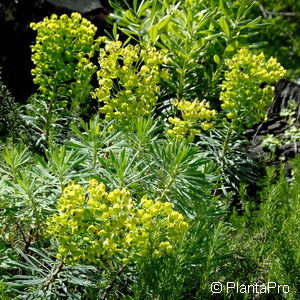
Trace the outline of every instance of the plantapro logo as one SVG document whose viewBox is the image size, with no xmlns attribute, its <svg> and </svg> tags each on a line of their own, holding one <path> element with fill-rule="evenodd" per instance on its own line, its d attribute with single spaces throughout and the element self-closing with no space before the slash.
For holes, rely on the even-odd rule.
<svg viewBox="0 0 300 300">
<path fill-rule="evenodd" d="M 223 290 L 227 295 L 227 293 L 246 294 L 271 294 L 269 293 L 285 294 L 289 293 L 289 286 L 287 285 L 282 285 L 278 284 L 275 282 L 269 282 L 262 284 L 254 283 L 256 284 L 241 284 L 238 282 L 228 282 L 224 283 L 218 282 L 214 282 L 210 285 L 210 289 L 213 294 L 220 294 Z"/>
</svg>

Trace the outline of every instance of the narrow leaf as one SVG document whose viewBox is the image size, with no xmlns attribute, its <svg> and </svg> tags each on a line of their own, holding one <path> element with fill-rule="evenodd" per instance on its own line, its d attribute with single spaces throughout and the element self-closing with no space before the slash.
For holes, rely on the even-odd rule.
<svg viewBox="0 0 300 300">
<path fill-rule="evenodd" d="M 213 58 L 217 65 L 218 64 L 220 63 L 220 57 L 218 55 L 214 55 Z"/>
<path fill-rule="evenodd" d="M 225 17 L 221 17 L 219 21 L 219 23 L 223 31 L 229 39 L 230 37 L 230 29 Z"/>
<path fill-rule="evenodd" d="M 149 1 L 145 1 L 143 4 L 143 1 L 141 5 L 140 5 L 138 10 L 137 13 L 138 16 L 141 17 L 147 9 L 151 6 L 151 2 Z"/>
<path fill-rule="evenodd" d="M 166 16 L 156 25 L 158 29 L 159 30 L 163 29 L 169 22 L 171 18 L 171 16 L 169 15 L 167 16 Z"/>
<path fill-rule="evenodd" d="M 152 25 L 149 31 L 150 38 L 153 43 L 155 43 L 156 40 L 158 35 L 158 29 L 157 25 L 153 25 L 153 27 Z"/>
<path fill-rule="evenodd" d="M 237 20 L 241 20 L 239 19 L 244 15 L 245 11 L 245 7 L 248 1 L 249 0 L 243 0 L 239 7 L 237 14 Z"/>
</svg>

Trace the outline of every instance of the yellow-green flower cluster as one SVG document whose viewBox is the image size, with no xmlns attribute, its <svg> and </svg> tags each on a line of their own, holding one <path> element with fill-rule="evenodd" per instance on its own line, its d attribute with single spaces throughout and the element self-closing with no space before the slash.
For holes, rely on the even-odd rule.
<svg viewBox="0 0 300 300">
<path fill-rule="evenodd" d="M 272 57 L 267 61 L 263 53 L 258 55 L 252 54 L 247 48 L 242 48 L 234 57 L 226 62 L 228 69 L 225 73 L 225 78 L 222 84 L 222 91 L 220 95 L 220 100 L 223 102 L 221 106 L 227 113 L 227 118 L 243 123 L 248 127 L 250 127 L 255 123 L 266 117 L 266 107 L 272 102 L 274 95 L 274 87 L 269 84 L 276 82 L 286 74 L 286 72 L 282 66 Z"/>
<path fill-rule="evenodd" d="M 182 100 L 177 103 L 175 103 L 178 109 L 181 113 L 182 119 L 175 117 L 176 118 L 171 117 L 167 120 L 172 124 L 175 125 L 167 131 L 168 135 L 172 137 L 176 137 L 180 139 L 187 138 L 191 143 L 194 139 L 195 135 L 200 134 L 201 130 L 207 130 L 211 129 L 214 125 L 214 120 L 216 117 L 216 111 L 210 108 L 209 103 L 204 100 L 200 102 L 197 98 L 193 101 Z"/>
<path fill-rule="evenodd" d="M 37 31 L 36 43 L 32 48 L 32 60 L 36 67 L 32 71 L 33 78 L 34 83 L 40 85 L 39 89 L 46 98 L 53 97 L 57 94 L 71 100 L 75 106 L 89 95 L 91 88 L 90 82 L 92 74 L 96 71 L 96 67 L 90 60 L 98 48 L 99 42 L 94 40 L 94 36 L 96 32 L 97 28 L 78 13 L 72 13 L 70 18 L 65 14 L 59 17 L 54 14 L 49 18 L 47 17 L 42 21 L 38 23 L 30 23 L 32 29 Z"/>
<path fill-rule="evenodd" d="M 173 246 L 177 241 L 181 239 L 188 228 L 188 224 L 184 220 L 183 215 L 173 210 L 173 205 L 169 202 L 153 201 L 144 196 L 141 201 L 142 207 L 134 211 L 134 214 L 127 224 L 129 231 L 125 239 L 125 243 L 126 247 L 134 249 L 134 250 L 131 254 L 132 257 L 139 256 L 145 256 L 160 257 L 165 254 L 169 254 L 173 251 Z"/>
<path fill-rule="evenodd" d="M 57 206 L 58 213 L 47 220 L 47 231 L 48 235 L 57 239 L 60 244 L 57 257 L 69 264 L 83 263 L 88 264 L 101 265 L 105 260 L 115 258 L 122 259 L 123 263 L 127 263 L 139 257 L 148 256 L 156 258 L 172 253 L 175 243 L 182 238 L 188 227 L 182 215 L 173 210 L 172 203 L 149 200 L 143 196 L 140 206 L 133 200 L 128 190 L 124 189 L 116 189 L 110 192 L 106 190 L 106 185 L 98 183 L 95 179 L 91 179 L 86 192 L 81 186 L 72 182 L 65 188 Z"/>
<path fill-rule="evenodd" d="M 167 61 L 164 55 L 153 47 L 149 47 L 146 49 L 141 49 L 139 45 L 134 46 L 130 45 L 123 47 L 121 41 L 111 42 L 107 41 L 105 47 L 101 48 L 99 58 L 100 69 L 97 73 L 99 86 L 91 96 L 99 100 L 102 105 L 100 112 L 104 113 L 107 120 L 117 120 L 116 124 L 126 128 L 130 122 L 137 120 L 139 118 L 150 114 L 155 106 L 160 88 L 159 84 L 161 77 L 168 78 L 168 74 L 166 70 L 162 71 L 160 67 L 162 63 Z"/>
</svg>

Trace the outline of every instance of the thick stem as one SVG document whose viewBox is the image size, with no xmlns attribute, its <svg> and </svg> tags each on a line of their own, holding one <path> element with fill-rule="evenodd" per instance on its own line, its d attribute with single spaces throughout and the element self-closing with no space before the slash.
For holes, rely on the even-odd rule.
<svg viewBox="0 0 300 300">
<path fill-rule="evenodd" d="M 174 181 L 174 178 L 176 177 L 172 177 L 170 176 L 168 181 L 161 192 L 159 197 L 157 198 L 161 201 L 164 200 L 165 197 L 167 192 L 170 188 L 172 185 Z"/>
<path fill-rule="evenodd" d="M 100 298 L 100 300 L 104 300 L 107 299 L 115 284 L 117 279 L 124 271 L 126 267 L 126 265 L 123 265 L 118 271 L 115 275 L 110 284 L 108 285 L 103 294 Z"/>
<path fill-rule="evenodd" d="M 30 235 L 27 241 L 26 236 L 21 226 L 17 221 L 16 224 L 22 236 L 23 240 L 25 244 L 24 249 L 24 253 L 27 253 L 31 243 L 31 237 Z"/>
<path fill-rule="evenodd" d="M 223 145 L 222 154 L 222 158 L 226 155 L 228 147 L 228 144 L 230 140 L 232 134 L 233 128 L 232 124 L 231 126 L 230 126 L 228 131 Z"/>
<path fill-rule="evenodd" d="M 227 132 L 227 134 L 225 140 L 223 144 L 223 148 L 221 154 L 221 159 L 224 160 L 222 159 L 226 156 L 228 148 L 228 145 L 230 141 L 232 134 L 233 130 L 233 126 L 232 123 Z M 213 196 L 216 196 L 218 192 L 218 188 L 216 188 L 213 193 Z M 217 183 L 218 185 L 218 182 Z"/>
<path fill-rule="evenodd" d="M 58 275 L 61 271 L 64 265 L 64 264 L 62 261 L 57 267 L 55 271 L 49 278 L 46 282 L 45 285 L 45 291 L 47 291 L 50 285 L 58 276 Z"/>
<path fill-rule="evenodd" d="M 53 102 L 55 97 L 52 95 L 51 94 L 49 105 L 46 114 L 45 134 L 46 143 L 49 147 L 50 145 L 50 128 L 52 120 L 52 110 Z"/>
</svg>

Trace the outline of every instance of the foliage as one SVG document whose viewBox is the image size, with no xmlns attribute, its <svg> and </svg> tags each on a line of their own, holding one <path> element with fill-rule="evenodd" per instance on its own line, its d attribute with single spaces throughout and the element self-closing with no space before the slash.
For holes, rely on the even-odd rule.
<svg viewBox="0 0 300 300">
<path fill-rule="evenodd" d="M 17 248 L 16 251 L 22 259 L 22 261 L 11 259 L 7 262 L 9 268 L 15 269 L 17 268 L 23 270 L 24 274 L 14 276 L 6 282 L 6 288 L 10 290 L 10 296 L 15 295 L 15 298 L 20 299 L 57 299 L 65 297 L 71 297 L 74 299 L 80 299 L 85 296 L 89 297 L 87 290 L 90 288 L 97 289 L 97 280 L 99 280 L 96 267 L 79 265 L 75 267 L 70 267 L 56 260 L 53 253 L 34 247 L 29 247 L 30 253 L 29 255 Z M 24 289 L 25 291 L 20 291 L 20 288 Z"/>
<path fill-rule="evenodd" d="M 63 106 L 57 105 L 53 105 L 46 100 L 41 99 L 39 95 L 35 94 L 28 99 L 28 104 L 22 108 L 21 112 L 21 117 L 26 126 L 30 131 L 32 142 L 32 148 L 37 148 L 44 152 L 47 148 L 52 146 L 56 143 L 62 141 L 64 137 L 68 132 L 67 126 L 70 121 L 70 113 Z"/>
<path fill-rule="evenodd" d="M 284 144 L 286 144 L 293 143 L 294 145 L 295 153 L 297 153 L 297 141 L 299 141 L 300 137 L 299 126 L 297 126 L 297 110 L 298 106 L 296 102 L 297 101 L 290 100 L 288 103 L 287 108 L 282 110 L 280 113 L 280 117 L 285 117 L 287 120 L 287 128 L 284 133 L 283 140 Z"/>
<path fill-rule="evenodd" d="M 52 216 L 48 223 L 48 234 L 58 240 L 60 244 L 58 258 L 70 264 L 82 263 L 86 264 L 101 265 L 108 259 L 120 257 L 123 263 L 127 263 L 139 256 L 150 256 L 159 257 L 171 253 L 175 242 L 187 231 L 188 225 L 181 214 L 172 210 L 171 202 L 165 202 L 149 200 L 144 195 L 140 207 L 131 197 L 129 191 L 123 188 L 107 192 L 104 184 L 99 184 L 96 179 L 89 180 L 88 195 L 85 195 L 84 189 L 79 185 L 72 183 L 65 188 L 63 194 L 58 203 L 58 215 Z"/>
<path fill-rule="evenodd" d="M 225 59 L 229 57 L 244 44 L 248 45 L 247 36 L 255 30 L 260 19 L 246 19 L 250 9 L 247 1 L 241 1 L 238 10 L 231 2 L 219 1 L 160 1 L 142 1 L 138 4 L 135 0 L 135 5 L 125 10 L 112 0 L 112 5 L 115 9 L 112 18 L 117 21 L 121 31 L 131 38 L 147 45 L 152 44 L 167 51 L 170 59 L 169 67 L 171 79 L 166 84 L 166 92 L 168 96 L 164 100 L 169 104 L 176 100 L 185 100 L 190 101 L 196 98 L 215 101 L 219 91 L 218 82 L 222 74 Z"/>
<path fill-rule="evenodd" d="M 100 50 L 99 59 L 99 64 L 101 69 L 97 72 L 99 86 L 92 95 L 105 105 L 100 108 L 100 112 L 105 114 L 105 120 L 117 120 L 116 126 L 128 127 L 129 123 L 134 122 L 140 117 L 150 115 L 156 104 L 160 88 L 159 84 L 161 76 L 167 77 L 168 73 L 160 70 L 160 66 L 166 59 L 163 54 L 158 52 L 154 47 L 142 49 L 137 45 L 135 47 L 131 45 L 123 47 L 121 41 L 107 42 L 105 46 Z"/>
<path fill-rule="evenodd" d="M 262 139 L 261 143 L 261 147 L 267 147 L 271 152 L 275 152 L 279 147 L 284 145 L 293 144 L 295 155 L 297 152 L 297 143 L 300 138 L 299 126 L 297 124 L 297 120 L 296 116 L 298 105 L 294 100 L 289 100 L 287 107 L 281 110 L 279 116 L 285 118 L 286 122 L 286 126 L 282 135 L 278 137 L 276 137 L 272 134 L 267 135 Z"/>
<path fill-rule="evenodd" d="M 275 152 L 278 147 L 282 145 L 282 142 L 280 138 L 274 137 L 274 135 L 272 134 L 267 134 L 269 135 L 264 136 L 260 144 L 263 149 L 264 147 L 268 149 L 272 152 Z"/>
<path fill-rule="evenodd" d="M 300 6 L 298 1 L 288 0 L 287 1 L 277 0 L 268 1 L 264 0 L 259 0 L 253 8 L 251 15 L 259 15 L 262 17 L 262 21 L 268 25 L 263 27 L 257 36 L 253 37 L 253 39 L 265 42 L 262 50 L 263 50 L 268 57 L 271 56 L 276 57 L 279 62 L 287 69 L 289 78 L 294 80 L 298 80 L 300 72 L 299 66 L 300 60 L 299 52 L 300 53 L 299 27 Z"/>
<path fill-rule="evenodd" d="M 181 139 L 185 137 L 189 141 L 193 142 L 195 135 L 201 134 L 201 129 L 206 130 L 210 129 L 214 123 L 213 121 L 216 117 L 216 110 L 209 110 L 209 103 L 203 101 L 201 102 L 197 99 L 192 102 L 182 100 L 176 105 L 179 111 L 181 111 L 183 121 L 176 117 L 176 118 L 169 117 L 168 120 L 170 123 L 174 125 L 173 128 L 168 130 L 167 132 L 171 137 L 175 137 Z"/>
<path fill-rule="evenodd" d="M 22 117 L 22 109 L 15 101 L 10 92 L 2 81 L 1 75 L 0 78 L 0 128 L 1 140 L 5 141 L 7 138 L 11 138 L 15 140 L 21 139 L 24 142 L 28 143 L 33 150 L 37 151 L 40 150 L 36 146 L 34 142 L 34 138 L 32 136 L 32 131 L 30 127 L 26 125 L 26 123 Z"/>
<path fill-rule="evenodd" d="M 2 176 L 1 181 L 0 197 L 1 201 L 1 212 L 0 217 L 2 225 L 1 232 L 4 241 L 8 243 L 13 247 L 18 246 L 27 249 L 31 243 L 38 239 L 42 231 L 43 222 L 47 215 L 51 212 L 50 208 L 57 195 L 57 183 L 48 171 L 42 169 L 37 165 L 32 165 L 33 157 L 27 148 L 17 145 L 14 147 L 7 147 L 1 154 L 1 167 L 0 171 Z"/>
<path fill-rule="evenodd" d="M 37 31 L 36 43 L 32 48 L 33 53 L 32 60 L 36 67 L 32 71 L 33 78 L 34 83 L 39 85 L 39 90 L 41 93 L 41 97 L 49 103 L 49 109 L 59 101 L 61 106 L 65 106 L 68 102 L 76 112 L 79 110 L 79 105 L 85 102 L 92 88 L 90 84 L 91 76 L 96 70 L 95 65 L 90 61 L 99 45 L 94 40 L 94 36 L 97 28 L 78 13 L 73 13 L 70 19 L 67 15 L 63 15 L 59 18 L 54 14 L 50 18 L 46 17 L 42 22 L 36 23 L 31 23 L 31 28 Z"/>
<path fill-rule="evenodd" d="M 285 70 L 274 58 L 270 58 L 267 62 L 262 52 L 260 55 L 251 55 L 246 48 L 241 48 L 237 54 L 233 56 L 231 60 L 227 60 L 226 64 L 229 70 L 225 74 L 225 78 L 222 84 L 222 91 L 220 94 L 220 99 L 223 103 L 222 108 L 226 110 L 227 114 L 226 116 L 239 126 L 242 126 L 239 124 L 244 124 L 249 127 L 266 117 L 266 109 L 271 103 L 274 97 L 274 87 L 269 84 L 279 81 L 279 79 L 285 75 Z"/>
<path fill-rule="evenodd" d="M 16 112 L 17 107 L 16 106 L 15 102 L 7 88 L 2 81 L 1 76 L 0 78 L 0 104 L 1 102 L 0 111 L 0 131 L 3 136 L 8 133 L 9 129 L 12 133 L 16 134 L 17 129 L 17 125 L 20 124 L 20 120 L 18 115 Z"/>
<path fill-rule="evenodd" d="M 247 274 L 244 268 L 240 280 L 245 280 L 252 276 L 251 280 L 257 281 L 262 276 L 264 281 L 272 281 L 281 284 L 287 284 L 290 289 L 289 295 L 290 299 L 297 299 L 299 296 L 299 276 L 297 271 L 298 265 L 299 237 L 298 232 L 294 230 L 298 225 L 299 215 L 299 209 L 297 208 L 299 204 L 299 157 L 293 161 L 294 170 L 292 178 L 287 178 L 283 167 L 280 168 L 279 176 L 274 180 L 276 170 L 273 168 L 269 168 L 264 183 L 264 187 L 260 194 L 260 203 L 259 207 L 250 209 L 249 204 L 244 204 L 248 206 L 248 211 L 247 215 L 238 227 L 233 239 L 237 238 L 236 242 L 232 244 L 234 251 L 238 249 L 239 253 L 244 253 L 244 255 L 240 256 L 238 265 L 248 264 L 251 261 L 256 263 L 259 273 L 255 269 Z M 250 220 L 252 221 L 246 225 Z"/>
<path fill-rule="evenodd" d="M 217 167 L 216 173 L 219 175 L 219 185 L 215 191 L 215 193 L 219 193 L 220 191 L 230 198 L 232 193 L 240 192 L 239 191 L 241 184 L 245 184 L 253 186 L 257 186 L 257 178 L 261 175 L 260 165 L 257 159 L 255 161 L 254 157 L 249 154 L 246 149 L 249 143 L 247 139 L 239 135 L 235 128 L 226 122 L 220 126 L 210 131 L 208 135 L 199 140 L 197 144 L 204 156 L 212 160 Z"/>
<path fill-rule="evenodd" d="M 33 46 L 34 80 L 39 86 L 39 91 L 30 98 L 23 112 L 18 112 L 22 121 L 30 130 L 33 142 L 43 148 L 42 152 L 34 151 L 26 139 L 8 140 L 0 146 L 0 297 L 20 299 L 212 299 L 211 282 L 243 282 L 249 284 L 271 281 L 291 286 L 291 299 L 299 299 L 299 236 L 295 228 L 299 227 L 299 158 L 293 162 L 291 174 L 267 169 L 267 178 L 262 181 L 263 165 L 252 159 L 246 150 L 247 142 L 242 135 L 242 130 L 265 117 L 264 109 L 273 97 L 272 84 L 286 73 L 276 60 L 248 50 L 257 46 L 249 41 L 259 27 L 260 17 L 251 16 L 252 5 L 247 1 L 164 1 L 133 1 L 126 11 L 115 1 L 113 18 L 117 21 L 108 37 L 95 38 L 97 28 L 77 13 L 58 17 L 54 15 L 32 26 L 37 32 L 37 43 Z M 94 115 L 87 114 L 89 94 L 97 100 L 99 111 Z M 12 103 L 4 87 L 2 112 L 9 113 Z M 290 126 L 296 120 L 290 107 L 285 113 Z M 218 296 L 235 300 L 239 295 L 223 292 Z M 98 86 L 91 87 L 93 73 L 98 80 Z M 99 50 L 98 67 L 93 61 Z M 297 133 L 293 132 L 291 139 L 297 142 Z M 123 42 L 122 32 L 129 38 Z M 255 295 L 245 295 L 247 300 Z"/>
</svg>

